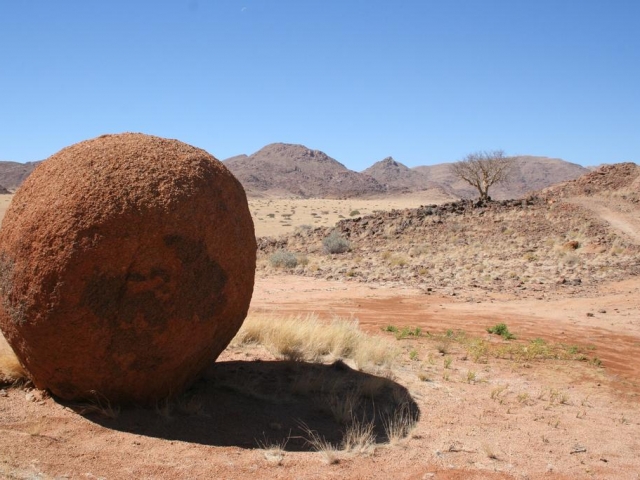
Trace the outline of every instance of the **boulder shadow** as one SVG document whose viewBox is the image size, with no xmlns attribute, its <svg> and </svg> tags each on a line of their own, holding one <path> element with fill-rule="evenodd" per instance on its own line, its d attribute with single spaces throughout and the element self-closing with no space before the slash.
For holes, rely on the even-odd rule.
<svg viewBox="0 0 640 480">
<path fill-rule="evenodd" d="M 178 398 L 159 402 L 155 408 L 128 407 L 119 410 L 103 402 L 82 406 L 66 404 L 87 419 L 106 428 L 174 441 L 181 441 L 213 446 L 234 446 L 244 448 L 280 448 L 287 451 L 314 451 L 313 439 L 321 439 L 338 448 L 344 448 L 346 442 L 353 441 L 354 431 L 369 432 L 372 443 L 383 443 L 407 436 L 420 417 L 419 408 L 405 387 L 387 378 L 356 371 L 339 361 L 331 365 L 289 361 L 256 361 L 216 362 L 206 371 L 201 380 Z"/>
</svg>

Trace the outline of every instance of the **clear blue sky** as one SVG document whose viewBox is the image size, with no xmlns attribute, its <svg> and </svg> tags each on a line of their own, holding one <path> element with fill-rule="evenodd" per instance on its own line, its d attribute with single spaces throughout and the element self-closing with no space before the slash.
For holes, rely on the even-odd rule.
<svg viewBox="0 0 640 480">
<path fill-rule="evenodd" d="M 479 149 L 504 149 L 507 153 L 553 156 L 584 165 L 629 161 L 640 163 L 640 0 L 143 0 L 90 1 L 86 0 L 4 0 L 0 4 L 0 159 L 22 161 L 41 160 L 70 144 L 106 133 L 134 131 L 175 138 L 205 149 L 221 159 L 255 151 L 272 142 L 298 143 L 323 151 L 357 171 L 389 155 L 411 167 L 454 160 Z"/>
</svg>

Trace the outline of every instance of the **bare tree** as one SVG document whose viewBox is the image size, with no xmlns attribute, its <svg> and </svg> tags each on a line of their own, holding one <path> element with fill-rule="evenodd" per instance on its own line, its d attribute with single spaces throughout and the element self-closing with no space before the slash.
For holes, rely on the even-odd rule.
<svg viewBox="0 0 640 480">
<path fill-rule="evenodd" d="M 488 194 L 489 188 L 496 184 L 502 183 L 508 180 L 513 170 L 514 164 L 514 159 L 510 157 L 506 157 L 502 150 L 497 150 L 493 151 L 481 151 L 472 153 L 468 155 L 462 160 L 456 162 L 451 165 L 451 172 L 458 178 L 466 182 L 477 189 L 480 195 L 480 200 L 486 201 L 490 199 Z"/>
</svg>

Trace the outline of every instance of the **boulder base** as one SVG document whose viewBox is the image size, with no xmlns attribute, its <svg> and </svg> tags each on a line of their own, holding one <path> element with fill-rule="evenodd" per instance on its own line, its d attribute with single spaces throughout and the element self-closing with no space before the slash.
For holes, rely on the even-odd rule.
<svg viewBox="0 0 640 480">
<path fill-rule="evenodd" d="M 0 328 L 37 387 L 46 388 L 59 397 L 74 400 L 99 397 L 111 401 L 147 404 L 179 393 L 196 379 L 205 366 L 217 358 L 239 329 L 247 312 L 253 289 L 256 255 L 255 234 L 244 190 L 223 164 L 206 152 L 178 141 L 139 134 L 120 134 L 100 137 L 67 147 L 38 166 L 15 195 L 0 231 Z"/>
</svg>

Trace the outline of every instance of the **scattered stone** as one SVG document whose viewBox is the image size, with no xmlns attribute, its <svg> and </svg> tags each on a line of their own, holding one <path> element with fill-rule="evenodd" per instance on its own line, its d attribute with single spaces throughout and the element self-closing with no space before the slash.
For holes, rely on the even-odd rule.
<svg viewBox="0 0 640 480">
<path fill-rule="evenodd" d="M 572 240 L 574 241 L 569 241 L 564 244 L 563 247 L 565 249 L 570 250 L 574 250 L 578 249 L 580 245 L 578 241 Z"/>
<path fill-rule="evenodd" d="M 0 389 L 0 397 L 7 397 L 8 395 L 8 393 L 6 389 Z"/>
</svg>

